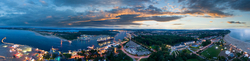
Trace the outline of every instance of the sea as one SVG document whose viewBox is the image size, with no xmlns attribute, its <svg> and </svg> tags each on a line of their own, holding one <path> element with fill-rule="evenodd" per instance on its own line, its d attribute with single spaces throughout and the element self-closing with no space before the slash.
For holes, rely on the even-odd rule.
<svg viewBox="0 0 250 61">
<path fill-rule="evenodd" d="M 249 42 L 250 44 L 250 29 L 230 29 L 231 33 L 229 35 L 234 38 L 245 42 Z"/>
<path fill-rule="evenodd" d="M 93 44 L 95 48 L 99 48 L 112 43 L 114 41 L 109 41 L 101 43 L 98 43 L 97 41 L 97 37 L 96 39 L 92 39 L 87 41 L 72 41 L 71 43 L 67 41 L 63 41 L 61 44 L 61 41 L 62 39 L 58 37 L 54 36 L 45 36 L 40 34 L 33 31 L 27 30 L 22 30 L 6 29 L 0 29 L 0 39 L 1 39 L 5 37 L 7 38 L 3 41 L 5 42 L 17 44 L 26 45 L 36 48 L 43 49 L 41 50 L 49 51 L 52 47 L 58 49 L 60 51 L 64 52 L 68 52 L 69 50 L 73 51 L 75 50 L 84 49 L 86 50 L 88 46 L 93 46 Z M 122 32 L 118 33 L 114 36 L 115 40 L 115 41 L 122 40 L 123 40 L 124 37 L 126 37 L 126 33 L 129 33 L 126 31 L 120 31 Z M 59 31 L 66 32 L 77 32 L 77 30 L 61 30 Z"/>
</svg>

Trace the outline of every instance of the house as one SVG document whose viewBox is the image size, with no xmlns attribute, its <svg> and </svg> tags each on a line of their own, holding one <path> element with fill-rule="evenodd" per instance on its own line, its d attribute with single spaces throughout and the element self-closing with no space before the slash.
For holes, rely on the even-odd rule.
<svg viewBox="0 0 250 61">
<path fill-rule="evenodd" d="M 182 42 L 182 43 L 174 45 L 174 47 L 182 47 L 186 45 Z"/>
<path fill-rule="evenodd" d="M 183 50 L 187 48 L 187 46 L 183 46 L 181 47 L 176 47 L 175 49 L 179 50 Z"/>
<path fill-rule="evenodd" d="M 187 41 L 189 42 L 184 42 L 185 46 L 186 45 L 194 44 L 196 42 L 194 41 Z"/>
<path fill-rule="evenodd" d="M 250 55 L 247 54 L 246 53 L 244 57 L 248 57 Z"/>
<path fill-rule="evenodd" d="M 181 44 L 177 44 L 171 47 L 172 50 L 182 50 L 187 48 L 184 43 L 179 43 Z"/>
</svg>

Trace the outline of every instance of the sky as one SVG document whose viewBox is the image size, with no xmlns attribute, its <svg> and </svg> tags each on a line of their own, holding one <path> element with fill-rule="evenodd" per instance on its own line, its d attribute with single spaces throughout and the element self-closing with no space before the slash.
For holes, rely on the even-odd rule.
<svg viewBox="0 0 250 61">
<path fill-rule="evenodd" d="M 84 28 L 107 28 L 128 29 L 226 29 L 237 28 L 235 29 L 242 28 L 250 28 L 250 0 L 0 0 L 0 26 L 13 26 L 36 27 L 61 27 Z"/>
</svg>

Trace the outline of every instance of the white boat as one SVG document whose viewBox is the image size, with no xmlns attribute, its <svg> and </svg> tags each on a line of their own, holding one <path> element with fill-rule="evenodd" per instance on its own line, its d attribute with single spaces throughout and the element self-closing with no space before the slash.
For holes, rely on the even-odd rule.
<svg viewBox="0 0 250 61">
<path fill-rule="evenodd" d="M 83 41 L 90 40 L 92 36 L 90 35 L 82 35 L 77 39 Z"/>
<path fill-rule="evenodd" d="M 115 39 L 112 37 L 101 37 L 97 39 L 97 42 L 102 42 L 111 40 Z"/>
</svg>

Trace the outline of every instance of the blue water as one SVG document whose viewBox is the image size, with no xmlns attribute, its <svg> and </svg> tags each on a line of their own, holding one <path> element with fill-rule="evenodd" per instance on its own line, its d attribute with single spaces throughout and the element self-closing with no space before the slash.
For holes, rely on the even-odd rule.
<svg viewBox="0 0 250 61">
<path fill-rule="evenodd" d="M 72 43 L 67 42 L 63 42 L 61 45 L 61 39 L 57 37 L 51 36 L 44 36 L 32 31 L 24 30 L 12 30 L 4 29 L 0 29 L 0 39 L 5 38 L 3 37 L 7 37 L 7 39 L 3 41 L 5 42 L 19 44 L 26 45 L 37 48 L 44 50 L 49 51 L 52 46 L 54 47 L 52 48 L 58 48 L 60 52 L 61 51 L 65 51 L 65 52 L 69 50 L 88 49 L 87 48 L 87 46 L 91 46 L 94 45 L 96 47 L 101 47 L 103 46 L 99 46 L 98 42 L 95 40 L 94 39 L 89 41 L 72 41 Z M 115 37 L 116 40 L 121 39 L 121 40 L 126 36 L 126 32 L 122 32 L 118 33 Z"/>
<path fill-rule="evenodd" d="M 231 30 L 230 36 L 239 40 L 247 42 L 250 42 L 250 29 L 231 29 L 230 32 Z"/>
</svg>

